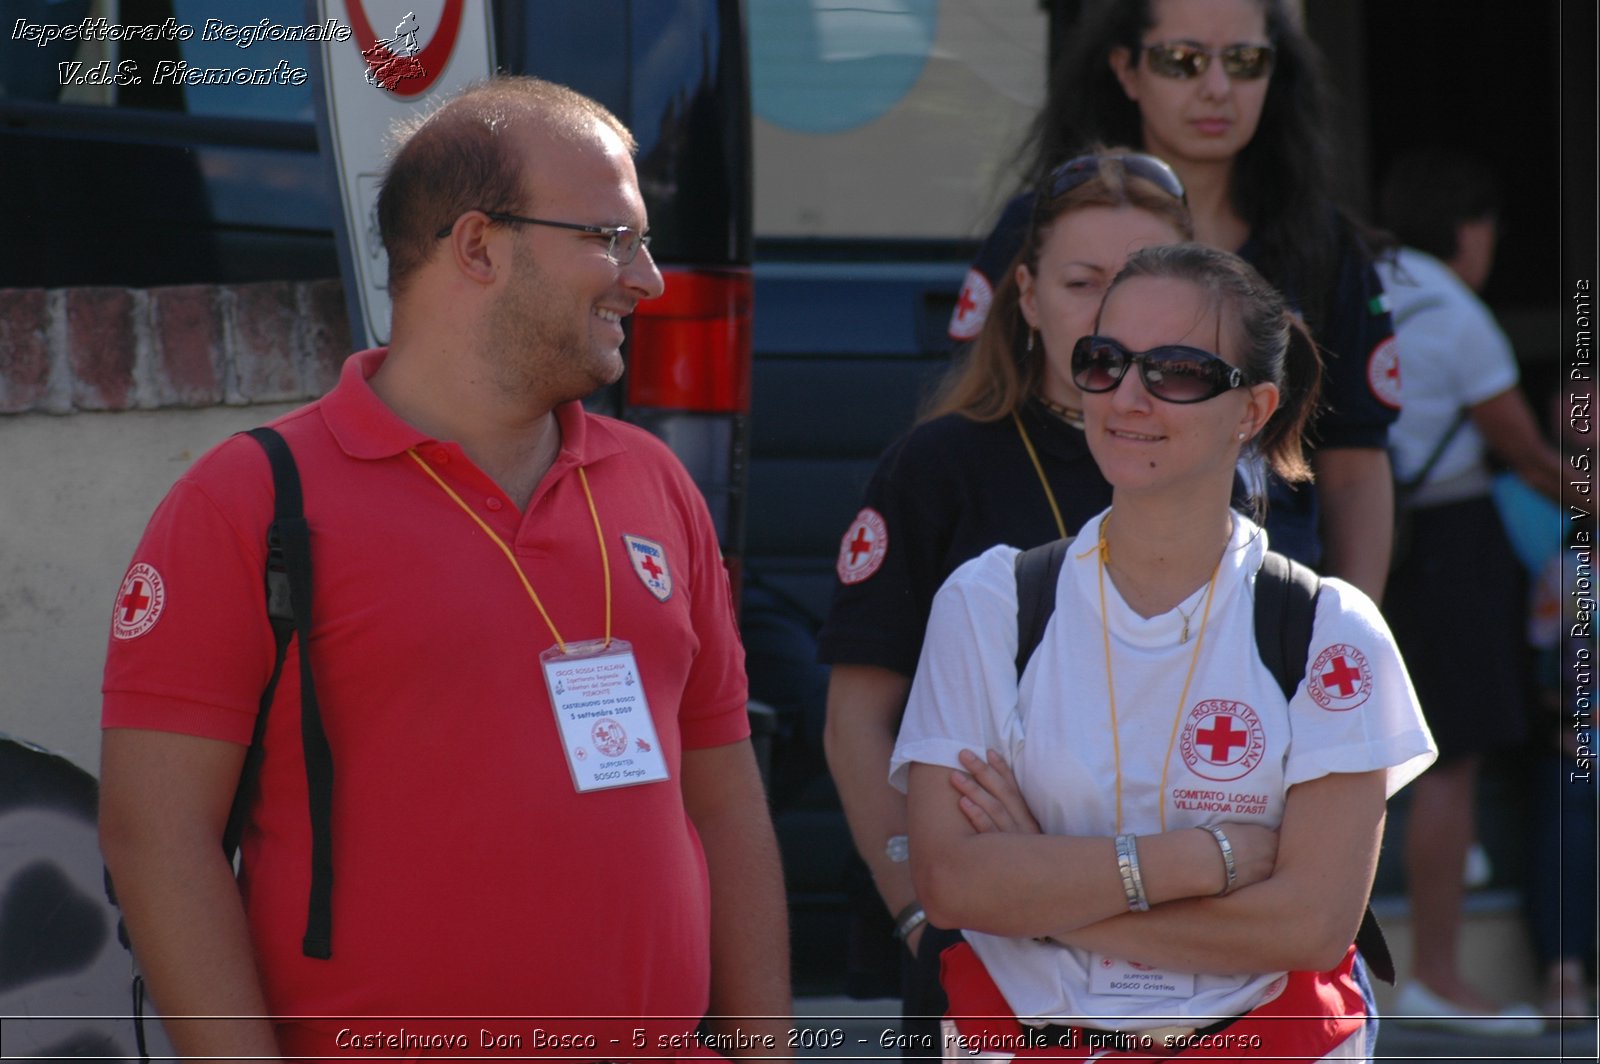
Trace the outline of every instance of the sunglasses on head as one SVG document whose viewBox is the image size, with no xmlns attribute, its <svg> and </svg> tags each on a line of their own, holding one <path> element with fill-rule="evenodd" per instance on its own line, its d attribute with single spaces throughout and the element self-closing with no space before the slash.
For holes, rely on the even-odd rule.
<svg viewBox="0 0 1600 1064">
<path fill-rule="evenodd" d="M 1247 384 L 1243 372 L 1212 353 L 1184 345 L 1162 345 L 1143 352 L 1132 352 L 1114 338 L 1091 334 L 1079 339 L 1073 348 L 1071 364 L 1073 382 L 1085 393 L 1103 393 L 1115 390 L 1125 376 L 1130 365 L 1137 363 L 1144 387 L 1153 397 L 1170 403 L 1185 404 L 1205 401 Z"/>
<path fill-rule="evenodd" d="M 1040 187 L 1040 204 L 1045 203 L 1065 194 L 1099 176 L 1103 163 L 1117 160 L 1128 175 L 1150 182 L 1172 197 L 1186 202 L 1185 189 L 1177 174 L 1162 159 L 1143 153 L 1125 153 L 1110 155 L 1082 155 L 1069 160 L 1052 170 Z"/>
<path fill-rule="evenodd" d="M 1276 51 L 1269 45 L 1240 43 L 1229 45 L 1219 50 L 1210 50 L 1195 43 L 1179 41 L 1144 45 L 1142 49 L 1152 72 L 1163 77 L 1185 80 L 1199 77 L 1206 73 L 1213 58 L 1220 58 L 1223 69 L 1231 79 L 1254 80 L 1269 75 Z"/>
</svg>

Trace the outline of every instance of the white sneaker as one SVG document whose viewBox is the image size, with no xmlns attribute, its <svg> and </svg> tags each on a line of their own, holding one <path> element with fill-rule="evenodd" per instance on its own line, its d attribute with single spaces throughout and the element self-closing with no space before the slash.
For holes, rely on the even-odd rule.
<svg viewBox="0 0 1600 1064">
<path fill-rule="evenodd" d="M 1435 994 L 1422 984 L 1413 980 L 1400 989 L 1392 1016 L 1385 1017 L 1403 1025 L 1426 1026 L 1462 1034 L 1492 1037 L 1514 1037 L 1531 1038 L 1540 1035 L 1544 1028 L 1544 1020 L 1531 1005 L 1515 1004 L 1504 1006 L 1498 1013 L 1486 1014 L 1467 1013 L 1451 1002 Z"/>
</svg>

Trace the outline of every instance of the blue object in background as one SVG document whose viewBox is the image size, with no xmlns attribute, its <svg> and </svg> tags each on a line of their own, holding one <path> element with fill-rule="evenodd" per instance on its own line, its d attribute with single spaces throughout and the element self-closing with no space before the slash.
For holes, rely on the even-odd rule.
<svg viewBox="0 0 1600 1064">
<path fill-rule="evenodd" d="M 20 20 L 35 26 L 58 26 L 78 23 L 88 15 L 92 0 L 0 0 L 0 60 L 0 97 L 46 102 L 58 100 L 61 90 L 57 63 L 71 61 L 81 42 L 74 40 L 57 40 L 42 46 L 36 41 L 16 38 L 15 28 Z"/>
<path fill-rule="evenodd" d="M 862 126 L 884 115 L 903 99 L 919 79 L 936 39 L 938 0 L 762 0 L 749 6 L 749 21 L 753 106 L 758 117 L 779 126 L 802 133 L 836 133 Z"/>
</svg>

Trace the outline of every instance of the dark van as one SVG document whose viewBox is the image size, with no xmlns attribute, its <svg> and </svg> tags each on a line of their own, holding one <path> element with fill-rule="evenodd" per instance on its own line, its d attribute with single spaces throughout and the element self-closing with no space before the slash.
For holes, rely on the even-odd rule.
<svg viewBox="0 0 1600 1064">
<path fill-rule="evenodd" d="M 96 16 L 89 0 L 0 0 L 0 203 L 0 288 L 143 287 L 339 277 L 340 199 L 327 155 L 319 146 L 311 70 L 313 43 L 295 39 L 314 23 L 301 0 L 263 0 L 245 7 L 186 0 L 123 4 L 119 21 Z M 748 65 L 742 7 L 737 0 L 589 0 L 579 3 L 493 3 L 490 14 L 498 69 L 560 81 L 601 101 L 633 129 L 639 142 L 638 170 L 652 225 L 652 250 L 667 280 L 665 297 L 642 305 L 632 320 L 625 380 L 594 401 L 596 406 L 647 426 L 671 444 L 705 493 L 736 578 L 741 543 L 751 352 L 751 162 Z M 370 6 L 379 25 L 379 2 L 354 0 L 328 9 L 339 14 Z M 270 80 L 242 86 L 231 72 L 242 65 Z"/>
</svg>

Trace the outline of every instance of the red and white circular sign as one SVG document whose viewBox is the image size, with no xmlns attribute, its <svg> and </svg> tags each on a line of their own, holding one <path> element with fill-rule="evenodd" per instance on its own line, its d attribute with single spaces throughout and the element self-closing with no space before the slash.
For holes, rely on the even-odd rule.
<svg viewBox="0 0 1600 1064">
<path fill-rule="evenodd" d="M 158 571 L 146 563 L 137 563 L 130 568 L 119 589 L 113 614 L 112 635 L 119 640 L 131 640 L 148 632 L 158 621 L 165 605 L 164 583 Z"/>
<path fill-rule="evenodd" d="M 839 580 L 846 585 L 858 583 L 872 576 L 881 565 L 887 551 L 888 537 L 886 522 L 876 510 L 869 507 L 862 509 L 851 523 L 842 539 L 836 569 Z"/>
</svg>

